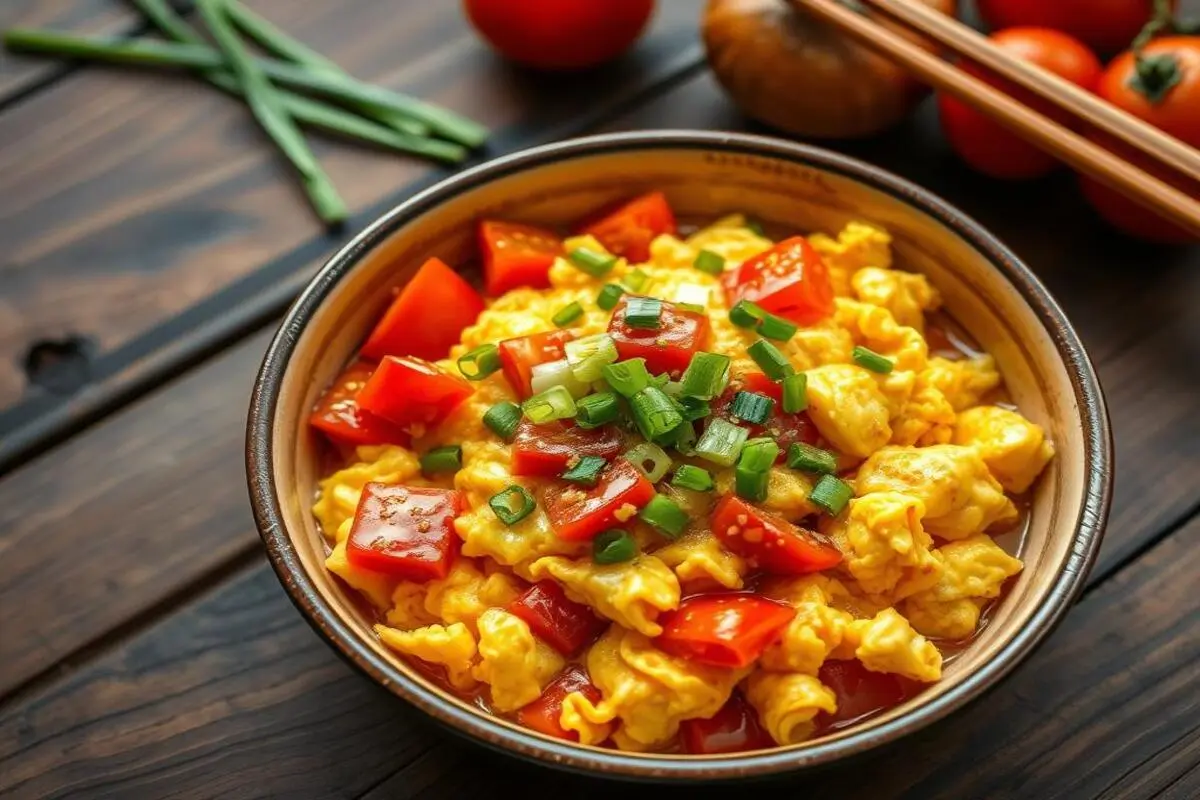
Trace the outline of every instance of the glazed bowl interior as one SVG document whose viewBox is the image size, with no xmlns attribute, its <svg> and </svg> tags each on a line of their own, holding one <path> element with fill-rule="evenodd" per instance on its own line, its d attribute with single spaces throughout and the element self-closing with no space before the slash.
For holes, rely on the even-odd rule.
<svg viewBox="0 0 1200 800">
<path fill-rule="evenodd" d="M 981 692 L 1014 666 L 1050 630 L 1079 588 L 1096 548 L 1107 507 L 1109 452 L 1106 416 L 1092 369 L 1057 307 L 1024 266 L 975 225 L 922 191 L 867 165 L 814 149 L 754 137 L 661 133 L 598 137 L 522 153 L 463 174 L 392 211 L 331 260 L 291 311 L 265 362 L 252 411 L 248 453 L 253 503 L 271 558 L 294 599 L 318 629 L 376 679 L 448 724 L 488 744 L 565 766 L 640 777 L 709 779 L 771 773 L 829 761 L 875 746 L 937 719 Z M 838 231 L 850 220 L 866 220 L 886 227 L 892 234 L 897 267 L 926 274 L 943 294 L 947 311 L 998 363 L 1012 398 L 1026 416 L 1044 426 L 1059 452 L 1032 494 L 1030 519 L 1021 554 L 1026 566 L 977 638 L 946 667 L 944 679 L 915 698 L 857 726 L 800 746 L 750 755 L 707 757 L 632 754 L 568 744 L 513 726 L 442 691 L 378 641 L 359 603 L 323 566 L 326 549 L 310 510 L 321 468 L 317 442 L 305 423 L 308 410 L 354 352 L 392 295 L 429 256 L 457 265 L 475 259 L 474 223 L 483 216 L 565 227 L 614 200 L 652 189 L 662 189 L 681 218 L 710 219 L 736 210 L 796 232 Z"/>
</svg>

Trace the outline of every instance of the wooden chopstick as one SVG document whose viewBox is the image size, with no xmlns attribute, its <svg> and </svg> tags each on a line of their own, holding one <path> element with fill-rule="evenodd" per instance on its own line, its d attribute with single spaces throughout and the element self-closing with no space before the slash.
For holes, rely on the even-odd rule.
<svg viewBox="0 0 1200 800">
<path fill-rule="evenodd" d="M 1005 125 L 1074 168 L 1090 175 L 1121 192 L 1136 202 L 1159 213 L 1195 233 L 1200 235 L 1200 201 L 1136 167 L 1060 124 L 1041 115 L 988 84 L 962 71 L 891 30 L 833 0 L 789 0 L 793 5 L 826 21 L 866 46 L 879 52 L 929 83 L 955 96 Z"/>
</svg>

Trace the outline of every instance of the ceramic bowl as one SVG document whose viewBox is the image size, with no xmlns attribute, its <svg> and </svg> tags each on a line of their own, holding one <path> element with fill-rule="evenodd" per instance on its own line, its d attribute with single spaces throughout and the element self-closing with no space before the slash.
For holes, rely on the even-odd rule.
<svg viewBox="0 0 1200 800">
<path fill-rule="evenodd" d="M 459 173 L 390 210 L 329 260 L 294 304 L 269 348 L 254 390 L 248 429 L 247 460 L 252 507 L 271 562 L 300 611 L 328 642 L 377 682 L 452 728 L 481 743 L 526 758 L 579 771 L 646 779 L 707 781 L 806 769 L 858 754 L 920 729 L 977 697 L 1018 665 L 1046 637 L 1079 592 L 1098 548 L 1109 505 L 1112 468 L 1111 439 L 1103 397 L 1091 363 L 1062 311 L 1031 271 L 989 233 L 946 202 L 882 169 L 817 148 L 749 135 L 674 131 L 596 136 L 527 150 Z M 995 355 L 1013 399 L 1025 414 L 1046 428 L 1059 452 L 1033 492 L 1030 522 L 1022 553 L 1026 566 L 977 638 L 946 668 L 944 678 L 915 698 L 859 725 L 796 747 L 720 757 L 624 753 L 553 740 L 486 713 L 444 692 L 379 642 L 351 592 L 323 568 L 325 546 L 310 511 L 319 474 L 318 444 L 305 423 L 308 412 L 381 314 L 393 287 L 403 284 L 430 255 L 458 265 L 475 259 L 474 222 L 484 216 L 565 225 L 617 199 L 652 189 L 663 189 L 680 218 L 709 219 L 736 209 L 795 231 L 838 231 L 849 220 L 865 219 L 885 226 L 893 234 L 898 267 L 926 274 L 943 294 L 947 310 L 985 350 Z"/>
</svg>

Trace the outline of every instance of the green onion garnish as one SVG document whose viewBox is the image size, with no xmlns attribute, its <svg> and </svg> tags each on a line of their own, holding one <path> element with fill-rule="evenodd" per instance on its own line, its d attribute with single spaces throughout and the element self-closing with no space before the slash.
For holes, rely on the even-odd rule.
<svg viewBox="0 0 1200 800">
<path fill-rule="evenodd" d="M 765 338 L 780 341 L 788 341 L 798 332 L 798 326 L 783 318 L 767 313 L 758 326 L 758 333 Z"/>
<path fill-rule="evenodd" d="M 697 435 L 693 423 L 685 419 L 676 429 L 671 438 L 674 440 L 669 443 L 676 451 L 685 456 L 690 456 L 695 454 L 695 446 L 697 442 Z"/>
<path fill-rule="evenodd" d="M 794 369 L 782 352 L 769 342 L 763 339 L 759 339 L 747 348 L 747 352 L 764 373 L 773 381 L 780 381 L 786 376 L 794 373 Z"/>
<path fill-rule="evenodd" d="M 747 442 L 742 449 L 735 472 L 735 490 L 738 495 L 753 502 L 761 502 L 766 499 L 769 481 L 769 472 L 779 454 L 779 446 L 770 438 L 757 438 Z"/>
<path fill-rule="evenodd" d="M 621 296 L 625 293 L 625 289 L 621 285 L 609 283 L 604 286 L 599 293 L 596 301 L 599 308 L 603 310 L 610 311 L 615 308 L 619 301 Z"/>
<path fill-rule="evenodd" d="M 671 481 L 671 485 L 677 488 L 703 492 L 710 491 L 715 487 L 711 474 L 703 468 L 685 464 L 677 469 Z"/>
<path fill-rule="evenodd" d="M 651 442 L 643 442 L 627 451 L 624 456 L 633 466 L 643 473 L 651 483 L 656 483 L 664 477 L 670 469 L 673 462 L 664 450 Z"/>
<path fill-rule="evenodd" d="M 724 389 L 728 381 L 728 372 L 731 359 L 726 355 L 704 352 L 697 352 L 692 357 L 681 379 L 682 386 L 681 395 L 707 401 L 719 395 Z"/>
<path fill-rule="evenodd" d="M 755 329 L 765 338 L 781 341 L 790 340 L 798 330 L 798 326 L 783 318 L 770 313 L 758 305 L 749 301 L 741 300 L 729 310 L 729 319 L 735 325 L 742 328 Z"/>
<path fill-rule="evenodd" d="M 509 486 L 489 499 L 488 504 L 499 520 L 507 526 L 511 526 L 521 521 L 531 513 L 536 506 L 534 499 L 524 487 L 515 484 Z"/>
<path fill-rule="evenodd" d="M 616 395 L 610 392 L 597 392 L 576 401 L 576 424 L 582 429 L 593 429 L 615 421 L 619 415 L 619 407 Z"/>
<path fill-rule="evenodd" d="M 648 386 L 630 399 L 633 417 L 641 433 L 646 440 L 656 441 L 672 433 L 683 421 L 683 417 L 670 398 L 662 389 L 654 386 Z"/>
<path fill-rule="evenodd" d="M 649 275 L 640 269 L 634 269 L 622 279 L 622 283 L 632 292 L 638 292 L 642 290 L 649 278 Z"/>
<path fill-rule="evenodd" d="M 675 302 L 675 308 L 697 314 L 704 314 L 707 310 L 706 306 L 698 304 L 683 302 Z"/>
<path fill-rule="evenodd" d="M 640 519 L 653 527 L 669 539 L 675 539 L 686 529 L 689 519 L 686 513 L 676 502 L 662 495 L 655 495 L 643 509 L 638 514 Z"/>
<path fill-rule="evenodd" d="M 895 362 L 863 346 L 854 346 L 852 353 L 852 358 L 861 367 L 880 374 L 887 374 L 893 371 Z"/>
<path fill-rule="evenodd" d="M 787 413 L 797 413 L 806 409 L 808 405 L 807 392 L 807 377 L 805 373 L 800 372 L 786 376 L 782 382 L 782 402 L 783 410 Z"/>
<path fill-rule="evenodd" d="M 747 430 L 718 417 L 711 419 L 703 435 L 696 446 L 696 455 L 721 466 L 732 466 L 737 459 L 748 436 Z"/>
<path fill-rule="evenodd" d="M 562 328 L 568 326 L 583 316 L 584 310 L 579 302 L 572 302 L 561 309 L 553 315 L 552 320 L 556 327 Z"/>
<path fill-rule="evenodd" d="M 593 541 L 593 561 L 598 564 L 606 565 L 620 563 L 631 560 L 636 556 L 637 548 L 635 541 L 627 532 L 617 529 L 612 529 L 597 535 Z"/>
<path fill-rule="evenodd" d="M 501 363 L 497 344 L 484 344 L 470 351 L 459 358 L 457 364 L 460 373 L 467 379 L 471 381 L 482 380 L 500 369 Z"/>
<path fill-rule="evenodd" d="M 658 329 L 661 324 L 661 317 L 663 306 L 662 301 L 656 298 L 640 297 L 634 296 L 627 300 L 624 318 L 625 324 L 630 327 L 642 329 Z"/>
<path fill-rule="evenodd" d="M 570 392 L 563 386 L 559 385 L 550 388 L 529 398 L 522 405 L 523 414 L 536 424 L 542 424 L 557 420 L 574 417 L 576 412 L 576 404 Z"/>
<path fill-rule="evenodd" d="M 724 271 L 725 261 L 724 257 L 714 252 L 707 250 L 700 250 L 693 263 L 693 267 L 701 271 L 714 276 L 718 276 Z"/>
<path fill-rule="evenodd" d="M 601 277 L 608 273 L 617 262 L 617 257 L 596 252 L 587 248 L 581 247 L 570 252 L 567 257 L 569 261 L 578 268 L 593 277 Z"/>
<path fill-rule="evenodd" d="M 605 458 L 597 456 L 586 455 L 579 457 L 577 462 L 560 476 L 564 480 L 589 487 L 595 486 L 598 481 L 600 475 L 607 463 Z"/>
<path fill-rule="evenodd" d="M 837 460 L 833 453 L 802 442 L 796 442 L 790 445 L 787 454 L 787 465 L 793 469 L 820 474 L 831 474 L 837 471 Z"/>
<path fill-rule="evenodd" d="M 503 401 L 492 406 L 482 417 L 483 423 L 499 437 L 507 442 L 511 442 L 521 419 L 521 408 L 517 404 L 507 401 Z"/>
<path fill-rule="evenodd" d="M 611 336 L 606 333 L 601 333 L 570 341 L 564 346 L 565 354 L 573 375 L 579 381 L 589 384 L 601 379 L 603 366 L 618 361 L 618 351 L 615 343 Z"/>
<path fill-rule="evenodd" d="M 457 472 L 462 467 L 462 449 L 460 445 L 447 445 L 435 448 L 428 451 L 420 457 L 420 465 L 422 472 L 428 475 L 444 472 Z"/>
<path fill-rule="evenodd" d="M 676 405 L 685 421 L 697 421 L 711 415 L 711 407 L 708 401 L 685 395 L 675 398 Z"/>
<path fill-rule="evenodd" d="M 651 378 L 645 366 L 645 358 L 636 358 L 602 366 L 602 376 L 619 395 L 630 398 L 650 385 Z"/>
<path fill-rule="evenodd" d="M 853 490 L 851 486 L 831 474 L 824 474 L 814 487 L 808 499 L 812 503 L 833 516 L 840 514 L 853 496 Z"/>
<path fill-rule="evenodd" d="M 766 311 L 752 301 L 741 300 L 731 308 L 728 315 L 731 322 L 736 326 L 744 328 L 756 328 L 767 315 Z"/>
<path fill-rule="evenodd" d="M 773 410 L 774 404 L 773 399 L 765 395 L 753 392 L 739 391 L 735 395 L 729 410 L 732 415 L 747 422 L 755 424 L 761 424 L 769 418 Z"/>
</svg>

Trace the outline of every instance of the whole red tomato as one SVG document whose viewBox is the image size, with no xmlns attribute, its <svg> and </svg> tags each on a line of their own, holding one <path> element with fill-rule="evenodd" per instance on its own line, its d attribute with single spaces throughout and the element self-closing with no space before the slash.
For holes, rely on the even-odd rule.
<svg viewBox="0 0 1200 800">
<path fill-rule="evenodd" d="M 950 95 L 940 93 L 938 100 L 942 126 L 954 150 L 973 168 L 990 176 L 1007 179 L 1026 179 L 1041 176 L 1053 170 L 1058 162 L 1052 157 L 991 119 Z M 992 41 L 1018 58 L 1040 66 L 1090 91 L 1094 90 L 1103 69 L 1097 57 L 1081 42 L 1061 32 L 1044 28 L 1011 28 L 991 35 Z M 964 64 L 963 69 L 1002 89 L 1008 94 L 1045 113 L 1053 115 L 1049 106 L 1005 81 L 986 74 L 971 64 Z"/>
<path fill-rule="evenodd" d="M 500 53 L 513 60 L 532 67 L 551 70 L 579 69 L 597 65 L 622 53 L 636 40 L 646 25 L 654 8 L 654 0 L 463 0 L 467 16 L 480 34 Z"/>
<path fill-rule="evenodd" d="M 1065 32 L 1103 53 L 1113 53 L 1128 47 L 1133 39 L 1154 13 L 1154 0 L 977 0 L 981 15 L 993 30 L 1017 26 L 1031 26 L 1051 28 Z M 1178 0 L 1172 0 L 1173 7 Z"/>
<path fill-rule="evenodd" d="M 1153 40 L 1143 49 L 1140 61 L 1132 52 L 1123 53 L 1109 65 L 1098 85 L 1098 94 L 1107 101 L 1194 147 L 1200 147 L 1200 36 L 1176 36 Z M 1195 241 L 1196 236 L 1138 205 L 1123 195 L 1085 176 L 1081 179 L 1084 192 L 1090 202 L 1103 217 L 1121 230 L 1144 239 L 1169 243 Z M 1117 143 L 1102 139 L 1097 141 L 1142 167 L 1147 166 Z"/>
</svg>

